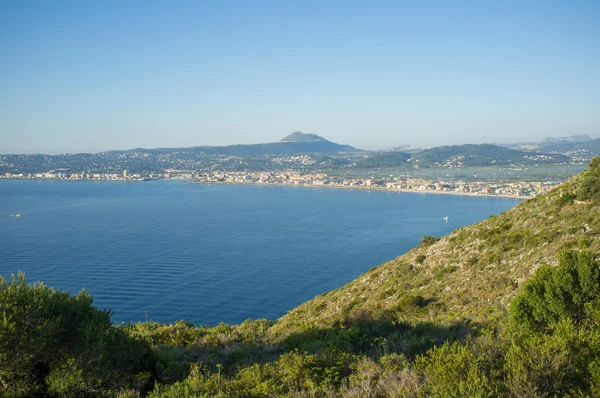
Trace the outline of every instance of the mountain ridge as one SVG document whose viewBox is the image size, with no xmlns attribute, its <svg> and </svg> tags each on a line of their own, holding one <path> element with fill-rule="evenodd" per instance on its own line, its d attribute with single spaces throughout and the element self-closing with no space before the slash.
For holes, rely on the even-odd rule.
<svg viewBox="0 0 600 398">
<path fill-rule="evenodd" d="M 270 155 L 287 155 L 318 154 L 331 155 L 346 152 L 358 152 L 362 151 L 349 145 L 335 143 L 315 134 L 307 134 L 299 132 L 295 132 L 277 141 L 269 143 L 249 144 L 235 144 L 223 146 L 195 146 L 184 148 L 164 148 L 144 149 L 140 148 L 118 152 L 131 152 L 135 151 L 153 153 L 177 152 L 194 154 L 203 153 L 214 155 L 223 155 L 247 157 Z"/>
<path fill-rule="evenodd" d="M 588 135 L 576 135 L 565 137 L 550 137 L 538 142 L 525 142 L 509 144 L 497 144 L 510 149 L 545 152 L 546 153 L 559 153 L 569 155 L 574 155 L 582 159 L 586 159 L 590 160 L 595 156 L 600 156 L 600 138 L 594 138 Z"/>
<path fill-rule="evenodd" d="M 574 136 L 560 137 L 548 137 L 543 140 L 542 143 L 551 144 L 567 143 L 572 144 L 585 143 L 594 139 L 588 135 L 572 135 Z"/>
</svg>

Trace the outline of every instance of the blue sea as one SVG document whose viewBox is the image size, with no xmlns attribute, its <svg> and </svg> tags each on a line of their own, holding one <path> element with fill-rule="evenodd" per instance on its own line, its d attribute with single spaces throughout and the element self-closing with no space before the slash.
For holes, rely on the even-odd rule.
<svg viewBox="0 0 600 398">
<path fill-rule="evenodd" d="M 29 282 L 42 281 L 48 285 L 75 293 L 84 288 L 93 295 L 96 307 L 113 309 L 113 323 L 151 320 L 168 323 L 183 319 L 199 324 L 238 323 L 248 318 L 276 319 L 297 305 L 323 292 L 342 286 L 370 268 L 400 255 L 416 245 L 424 235 L 444 236 L 459 227 L 476 222 L 514 207 L 520 200 L 484 197 L 269 186 L 204 185 L 175 181 L 124 182 L 45 181 L 1 180 L 0 185 L 0 275 L 6 277 L 23 270 Z"/>
</svg>

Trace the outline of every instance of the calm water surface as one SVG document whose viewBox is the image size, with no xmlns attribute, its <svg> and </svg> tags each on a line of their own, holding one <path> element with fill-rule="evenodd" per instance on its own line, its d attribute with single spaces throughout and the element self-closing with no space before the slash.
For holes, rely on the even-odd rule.
<svg viewBox="0 0 600 398">
<path fill-rule="evenodd" d="M 77 292 L 84 288 L 93 294 L 97 307 L 114 309 L 113 322 L 152 320 L 166 323 L 181 319 L 203 324 L 238 323 L 248 318 L 277 318 L 307 299 L 345 284 L 375 265 L 392 259 L 418 244 L 423 235 L 444 235 L 459 227 L 476 222 L 509 209 L 520 201 L 514 199 L 320 189 L 190 184 L 178 181 L 123 182 L 20 181 L 0 180 L 0 275 L 7 277 L 24 270 L 29 281 L 40 280 L 51 286 Z M 10 217 L 16 213 L 22 214 L 20 218 Z"/>
</svg>

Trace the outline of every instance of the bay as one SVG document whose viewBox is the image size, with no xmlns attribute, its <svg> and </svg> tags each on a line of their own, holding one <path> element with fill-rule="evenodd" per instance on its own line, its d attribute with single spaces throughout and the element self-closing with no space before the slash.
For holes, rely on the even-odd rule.
<svg viewBox="0 0 600 398">
<path fill-rule="evenodd" d="M 96 307 L 113 309 L 113 322 L 153 320 L 167 324 L 182 319 L 199 324 L 238 323 L 248 318 L 276 319 L 297 305 L 323 292 L 342 286 L 370 268 L 396 257 L 417 245 L 424 235 L 442 236 L 461 226 L 471 224 L 507 210 L 520 201 L 504 198 L 274 186 L 247 186 L 191 184 L 180 181 L 121 182 L 1 180 L 0 185 L 0 275 L 6 277 L 24 271 L 29 282 L 42 281 L 48 285 L 75 293 L 84 288 L 92 294 Z"/>
</svg>

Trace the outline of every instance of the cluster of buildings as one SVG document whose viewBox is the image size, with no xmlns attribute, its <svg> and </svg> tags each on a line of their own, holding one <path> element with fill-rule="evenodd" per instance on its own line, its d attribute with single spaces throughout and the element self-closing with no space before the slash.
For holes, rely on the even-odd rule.
<svg viewBox="0 0 600 398">
<path fill-rule="evenodd" d="M 330 176 L 324 173 L 303 173 L 295 171 L 228 172 L 218 171 L 210 171 L 202 173 L 195 173 L 190 170 L 167 170 L 167 173 L 147 174 L 131 174 L 126 171 L 118 174 L 114 173 L 66 173 L 53 171 L 44 173 L 16 174 L 7 173 L 0 175 L 2 179 L 39 179 L 64 180 L 119 181 L 143 181 L 159 179 L 191 179 L 197 183 L 261 184 L 273 184 L 301 186 L 365 189 L 397 191 L 451 193 L 458 194 L 519 197 L 532 197 L 550 190 L 557 186 L 561 182 L 530 182 L 520 181 L 514 182 L 458 181 L 428 180 L 420 178 L 401 177 L 377 178 L 347 178 L 336 176 Z"/>
<path fill-rule="evenodd" d="M 519 197 L 532 197 L 550 190 L 557 186 L 560 182 L 495 182 L 475 181 L 471 182 L 457 181 L 427 180 L 418 178 L 398 177 L 390 179 L 356 178 L 345 178 L 334 176 L 329 176 L 323 173 L 303 174 L 291 171 L 274 172 L 211 172 L 193 175 L 194 182 L 203 183 L 256 184 L 277 184 L 303 186 L 322 186 L 338 188 L 354 188 L 399 191 L 453 193 L 462 194 Z"/>
<path fill-rule="evenodd" d="M 0 175 L 0 179 L 33 179 L 56 180 L 82 180 L 105 181 L 141 181 L 164 178 L 169 178 L 169 174 L 150 174 L 146 175 L 138 174 L 129 174 L 126 170 L 119 174 L 113 173 L 89 173 L 85 172 L 77 173 L 52 172 L 38 173 L 21 173 L 17 174 L 11 173 L 5 173 L 4 175 Z"/>
<path fill-rule="evenodd" d="M 391 190 L 432 191 L 438 191 L 450 193 L 458 193 L 478 195 L 490 195 L 520 197 L 532 197 L 549 191 L 561 183 L 559 182 L 526 182 L 522 181 L 518 182 L 490 182 L 478 181 L 466 182 L 462 181 L 454 182 L 448 182 L 440 180 L 435 181 L 431 181 L 420 179 L 412 179 L 408 178 L 404 181 L 400 182 L 389 182 L 385 183 L 386 188 Z"/>
<path fill-rule="evenodd" d="M 278 164 L 291 164 L 299 166 L 303 166 L 314 165 L 316 162 L 314 158 L 310 156 L 306 155 L 296 155 L 298 156 L 275 157 L 271 159 L 272 162 Z"/>
</svg>

